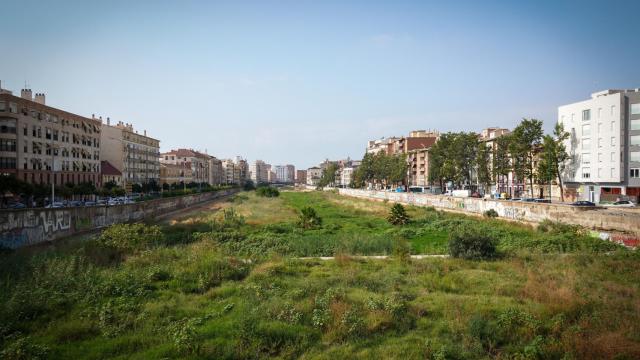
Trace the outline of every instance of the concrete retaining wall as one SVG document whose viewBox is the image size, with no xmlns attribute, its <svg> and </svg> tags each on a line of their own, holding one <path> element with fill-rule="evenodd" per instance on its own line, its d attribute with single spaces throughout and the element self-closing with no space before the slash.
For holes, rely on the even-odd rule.
<svg viewBox="0 0 640 360">
<path fill-rule="evenodd" d="M 640 209 L 616 209 L 576 207 L 568 205 L 521 202 L 498 200 L 488 200 L 473 198 L 460 198 L 448 196 L 363 190 L 353 189 L 339 189 L 339 193 L 343 195 L 383 201 L 383 200 L 425 207 L 431 206 L 440 209 L 481 214 L 490 209 L 496 210 L 500 218 L 537 223 L 546 219 L 579 225 L 589 229 L 607 231 L 621 232 L 629 234 L 637 239 L 640 234 Z"/>
<path fill-rule="evenodd" d="M 111 206 L 79 207 L 55 209 L 0 210 L 0 247 L 11 248 L 17 248 L 54 240 L 119 223 L 134 222 L 148 219 L 177 210 L 187 208 L 193 205 L 235 193 L 238 189 L 231 189 L 221 191 L 152 200 L 132 204 Z"/>
</svg>

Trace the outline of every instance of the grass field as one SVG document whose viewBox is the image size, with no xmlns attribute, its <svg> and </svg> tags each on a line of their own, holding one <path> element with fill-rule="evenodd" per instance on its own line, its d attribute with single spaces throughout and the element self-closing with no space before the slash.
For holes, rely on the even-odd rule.
<svg viewBox="0 0 640 360">
<path fill-rule="evenodd" d="M 640 255 L 584 235 L 578 228 L 556 225 L 538 229 L 494 219 L 481 219 L 420 208 L 406 208 L 413 221 L 406 226 L 392 226 L 385 220 L 391 204 L 342 197 L 328 192 L 284 192 L 277 198 L 259 198 L 251 192 L 240 194 L 212 210 L 200 211 L 158 225 L 114 226 L 100 237 L 52 250 L 11 252 L 0 256 L 0 358 L 106 359 L 205 358 L 227 359 L 288 358 L 319 359 L 353 358 L 458 359 L 492 358 L 539 359 L 640 359 Z M 501 257 L 492 261 L 467 261 L 455 258 L 410 260 L 405 254 L 446 254 L 449 232 L 468 225 L 496 237 Z M 297 224 L 299 210 L 311 205 L 322 218 L 322 227 L 304 231 Z M 361 260 L 349 255 L 392 254 L 388 260 Z M 335 261 L 299 260 L 297 256 L 336 255 Z"/>
</svg>

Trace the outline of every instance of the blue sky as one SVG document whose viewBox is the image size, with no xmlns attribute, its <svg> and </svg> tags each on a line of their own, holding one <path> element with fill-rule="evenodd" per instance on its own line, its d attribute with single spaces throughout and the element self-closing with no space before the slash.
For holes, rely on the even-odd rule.
<svg viewBox="0 0 640 360">
<path fill-rule="evenodd" d="M 215 2 L 207 1 L 37 2 L 23 1 L 1 1 L 3 34 L 0 74 L 2 86 L 18 92 L 26 80 L 34 92 L 46 92 L 48 104 L 86 116 L 93 114 L 127 122 L 161 140 L 161 151 L 187 146 L 223 158 L 241 155 L 252 161 L 259 158 L 273 164 L 289 163 L 306 168 L 326 158 L 360 158 L 369 139 L 405 134 L 414 129 L 437 129 L 441 131 L 478 131 L 487 126 L 514 127 L 523 116 L 543 119 L 549 131 L 556 119 L 557 106 L 587 98 L 593 92 L 608 88 L 640 88 L 640 31 L 637 26 L 640 9 L 639 1 L 458 1 L 454 2 L 402 1 L 297 1 Z"/>
</svg>

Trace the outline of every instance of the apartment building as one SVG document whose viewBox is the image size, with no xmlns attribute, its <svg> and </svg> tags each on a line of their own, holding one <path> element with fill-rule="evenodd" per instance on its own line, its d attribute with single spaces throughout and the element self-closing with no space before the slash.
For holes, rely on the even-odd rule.
<svg viewBox="0 0 640 360">
<path fill-rule="evenodd" d="M 101 124 L 99 120 L 84 117 L 46 105 L 45 93 L 36 93 L 34 97 L 31 89 L 22 89 L 20 98 L 11 92 L 0 87 L 0 174 L 14 174 L 18 179 L 34 184 L 51 184 L 60 185 L 71 183 L 91 182 L 97 187 L 101 186 L 100 160 L 101 142 Z"/>
<path fill-rule="evenodd" d="M 298 184 L 306 184 L 307 176 L 307 171 L 305 170 L 296 170 L 296 174 L 295 183 Z"/>
<path fill-rule="evenodd" d="M 223 183 L 228 184 L 242 185 L 248 177 L 249 173 L 249 169 L 248 162 L 244 159 L 237 155 L 235 161 L 231 159 L 227 159 L 222 161 L 223 176 Z"/>
<path fill-rule="evenodd" d="M 316 186 L 317 186 L 322 176 L 322 168 L 318 167 L 312 167 L 307 169 L 307 185 Z"/>
<path fill-rule="evenodd" d="M 257 160 L 251 164 L 249 172 L 250 174 L 250 178 L 255 185 L 261 184 L 265 184 L 269 182 L 269 173 L 271 166 L 263 161 L 261 160 Z"/>
<path fill-rule="evenodd" d="M 194 182 L 192 170 L 190 162 L 180 162 L 175 164 L 169 163 L 160 163 L 160 185 L 169 184 L 167 185 L 184 184 L 188 184 Z"/>
<path fill-rule="evenodd" d="M 402 153 L 407 154 L 407 184 L 410 186 L 421 186 L 425 187 L 429 186 L 428 176 L 429 168 L 429 150 L 437 141 L 439 137 L 439 132 L 435 131 L 416 130 L 410 132 L 408 137 L 399 139 L 394 145 L 393 149 L 395 154 Z"/>
<path fill-rule="evenodd" d="M 159 140 L 147 136 L 146 130 L 141 134 L 134 130 L 133 125 L 128 123 L 120 122 L 112 126 L 108 117 L 107 123 L 102 125 L 102 129 L 100 139 L 102 145 L 100 151 L 100 158 L 107 161 L 122 172 L 124 186 L 128 186 L 134 184 L 145 184 L 154 183 L 159 184 L 160 181 Z"/>
<path fill-rule="evenodd" d="M 212 185 L 219 185 L 223 184 L 223 174 L 222 161 L 212 156 L 209 161 L 210 181 L 209 183 Z"/>
<path fill-rule="evenodd" d="M 191 175 L 190 181 L 184 181 L 188 183 L 193 182 L 201 184 L 212 184 L 211 179 L 211 156 L 191 149 L 181 148 L 160 154 L 159 160 L 161 164 L 179 165 L 184 167 L 189 166 Z"/>
<path fill-rule="evenodd" d="M 275 167 L 276 181 L 280 183 L 294 183 L 295 179 L 295 166 L 288 164 L 286 165 L 276 165 Z"/>
<path fill-rule="evenodd" d="M 571 135 L 565 144 L 570 158 L 563 175 L 568 197 L 583 200 L 589 200 L 594 202 L 613 201 L 620 197 L 629 196 L 636 200 L 640 194 L 640 88 L 630 90 L 605 90 L 592 94 L 590 99 L 558 107 L 558 120 Z"/>
</svg>

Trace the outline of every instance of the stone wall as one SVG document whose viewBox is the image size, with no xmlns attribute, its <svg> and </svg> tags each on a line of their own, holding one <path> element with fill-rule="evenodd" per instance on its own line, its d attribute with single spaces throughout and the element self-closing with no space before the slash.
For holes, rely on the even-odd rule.
<svg viewBox="0 0 640 360">
<path fill-rule="evenodd" d="M 165 198 L 124 205 L 64 208 L 58 209 L 44 209 L 0 210 L 0 247 L 15 249 L 24 246 L 32 245 L 47 241 L 51 241 L 83 232 L 102 228 L 113 224 L 140 221 L 146 219 L 152 219 L 159 215 L 165 214 L 175 210 L 187 208 L 193 205 L 235 193 L 237 189 L 226 190 L 169 198 Z"/>
<path fill-rule="evenodd" d="M 425 207 L 432 206 L 439 209 L 480 214 L 491 209 L 495 210 L 501 218 L 513 220 L 537 223 L 546 219 L 579 225 L 589 229 L 595 230 L 619 232 L 629 234 L 637 239 L 640 234 L 640 209 L 620 208 L 616 209 L 579 207 L 561 204 L 551 204 L 498 200 L 488 200 L 473 198 L 462 198 L 447 196 L 410 193 L 403 193 L 379 191 L 372 191 L 353 189 L 339 189 L 339 193 L 343 195 L 383 201 L 383 200 Z"/>
</svg>

